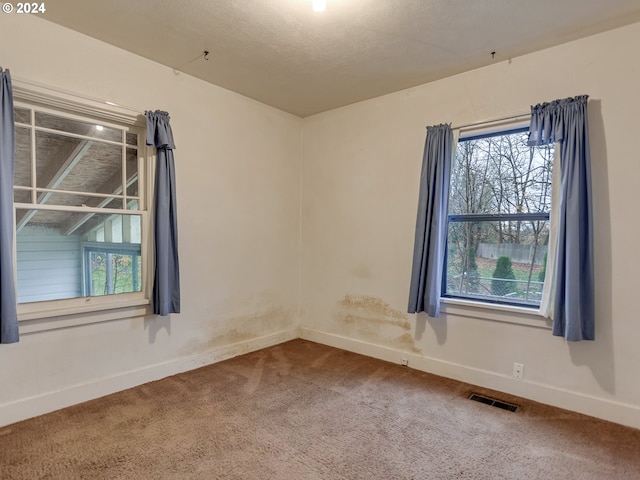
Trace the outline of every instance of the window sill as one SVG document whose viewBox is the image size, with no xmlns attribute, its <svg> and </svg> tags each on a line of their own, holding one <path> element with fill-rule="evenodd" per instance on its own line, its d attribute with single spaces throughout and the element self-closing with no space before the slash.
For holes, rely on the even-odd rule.
<svg viewBox="0 0 640 480">
<path fill-rule="evenodd" d="M 86 303 L 73 305 L 68 304 L 57 307 L 43 308 L 43 305 L 33 304 L 20 305 L 18 314 L 20 334 L 27 334 L 102 322 L 149 315 L 151 312 L 149 299 L 141 298 L 129 298 L 116 301 L 111 297 L 88 297 L 84 299 L 78 299 Z M 53 302 L 47 302 L 48 306 Z"/>
<path fill-rule="evenodd" d="M 546 329 L 551 329 L 551 320 L 542 317 L 535 308 L 520 307 L 516 306 L 484 303 L 465 299 L 441 298 L 441 312 L 447 314 L 461 316 L 470 318 L 514 324 Z"/>
</svg>

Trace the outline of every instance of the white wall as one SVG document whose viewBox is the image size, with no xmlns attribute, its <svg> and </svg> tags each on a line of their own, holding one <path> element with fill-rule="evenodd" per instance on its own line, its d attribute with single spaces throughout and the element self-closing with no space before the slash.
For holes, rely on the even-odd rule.
<svg viewBox="0 0 640 480">
<path fill-rule="evenodd" d="M 640 173 L 637 149 L 640 75 L 640 24 L 634 25 L 509 61 L 499 61 L 488 67 L 304 119 L 303 203 L 302 324 L 304 337 L 398 361 L 408 356 L 410 366 L 640 427 L 640 347 L 640 319 L 636 302 L 640 267 L 637 185 Z M 482 311 L 449 306 L 440 319 L 430 319 L 423 315 L 406 315 L 421 162 L 426 126 L 447 122 L 457 125 L 527 112 L 532 104 L 580 94 L 590 94 L 589 106 L 594 198 L 597 341 L 571 344 L 551 335 L 548 329 L 514 323 L 520 321 L 546 326 L 544 321 L 505 311 L 495 315 L 506 321 L 482 320 Z M 512 379 L 512 362 L 525 363 L 525 381 Z"/>
<path fill-rule="evenodd" d="M 22 79 L 134 107 L 169 111 L 177 147 L 175 151 L 177 176 L 179 239 L 181 265 L 182 313 L 165 318 L 136 316 L 141 309 L 124 310 L 125 319 L 29 334 L 23 324 L 21 342 L 0 347 L 0 425 L 242 352 L 293 337 L 297 323 L 299 280 L 299 191 L 302 126 L 301 119 L 32 16 L 3 14 L 0 18 L 0 64 L 11 71 L 15 86 Z M 69 325 L 69 318 L 58 318 L 56 325 Z"/>
</svg>

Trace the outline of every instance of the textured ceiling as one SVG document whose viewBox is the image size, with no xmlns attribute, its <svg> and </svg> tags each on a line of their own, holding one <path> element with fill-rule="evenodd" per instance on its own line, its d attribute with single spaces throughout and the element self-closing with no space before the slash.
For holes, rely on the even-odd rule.
<svg viewBox="0 0 640 480">
<path fill-rule="evenodd" d="M 327 0 L 327 11 L 315 14 L 309 0 L 56 0 L 48 5 L 44 18 L 249 97 L 302 117 L 445 77 L 624 25 L 640 21 L 640 0 Z M 201 53 L 206 50 L 210 52 L 206 61 Z"/>
</svg>

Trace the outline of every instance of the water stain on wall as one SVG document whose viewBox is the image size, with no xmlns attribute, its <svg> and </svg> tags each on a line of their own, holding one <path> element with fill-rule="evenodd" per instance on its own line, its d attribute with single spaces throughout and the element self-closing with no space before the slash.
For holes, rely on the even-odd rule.
<svg viewBox="0 0 640 480">
<path fill-rule="evenodd" d="M 386 319 L 374 318 L 367 317 L 359 315 L 348 314 L 343 317 L 343 322 L 347 324 L 361 324 L 366 322 L 371 325 L 392 325 L 400 327 L 406 330 L 410 330 L 411 326 L 408 321 L 400 322 L 390 322 Z"/>
<path fill-rule="evenodd" d="M 215 336 L 216 337 L 210 339 L 206 344 L 207 347 L 206 350 L 216 347 L 224 346 L 242 342 L 249 340 L 255 336 L 251 333 L 246 331 L 240 331 L 234 328 L 223 334 Z"/>
<path fill-rule="evenodd" d="M 400 349 L 411 351 L 411 352 L 421 354 L 422 350 L 416 347 L 415 340 L 410 333 L 405 333 L 394 340 L 394 345 L 402 348 Z"/>
<path fill-rule="evenodd" d="M 343 334 L 349 335 L 361 340 L 368 341 L 372 343 L 415 353 L 422 353 L 416 345 L 411 330 L 411 325 L 408 314 L 393 308 L 381 299 L 377 297 L 365 295 L 347 294 L 338 302 L 336 318 Z"/>
<path fill-rule="evenodd" d="M 398 310 L 394 309 L 388 304 L 381 299 L 376 297 L 364 295 L 353 295 L 347 294 L 339 303 L 344 309 L 359 311 L 375 316 L 381 317 L 387 319 L 396 319 L 404 320 L 408 319 L 408 314 Z"/>
<path fill-rule="evenodd" d="M 351 270 L 352 275 L 357 278 L 364 279 L 371 279 L 373 276 L 371 271 L 368 266 L 364 265 L 359 265 Z"/>
<path fill-rule="evenodd" d="M 258 309 L 252 313 L 225 318 L 213 319 L 211 325 L 215 327 L 207 338 L 200 341 L 193 341 L 186 345 L 183 353 L 191 355 L 205 352 L 232 345 L 239 344 L 238 354 L 243 353 L 242 347 L 244 342 L 269 334 L 293 328 L 294 324 L 294 318 L 291 310 L 281 307 L 272 307 L 265 310 Z"/>
</svg>

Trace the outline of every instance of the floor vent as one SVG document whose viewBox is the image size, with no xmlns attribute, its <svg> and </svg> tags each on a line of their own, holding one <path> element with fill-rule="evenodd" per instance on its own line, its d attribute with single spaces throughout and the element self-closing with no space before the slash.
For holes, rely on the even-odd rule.
<svg viewBox="0 0 640 480">
<path fill-rule="evenodd" d="M 472 393 L 468 399 L 489 405 L 506 410 L 513 412 L 516 412 L 519 406 L 512 404 L 495 399 L 474 393 Z"/>
</svg>

